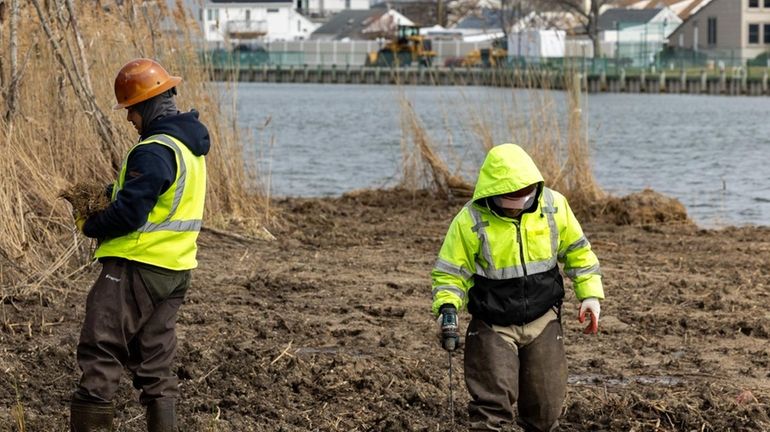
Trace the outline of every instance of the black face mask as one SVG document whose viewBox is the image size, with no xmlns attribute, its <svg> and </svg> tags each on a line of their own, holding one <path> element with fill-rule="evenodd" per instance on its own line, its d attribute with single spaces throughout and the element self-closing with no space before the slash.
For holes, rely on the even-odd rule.
<svg viewBox="0 0 770 432">
<path fill-rule="evenodd" d="M 137 104 L 132 107 L 142 118 L 143 129 L 155 120 L 164 117 L 171 115 L 175 115 L 179 113 L 174 100 L 174 96 L 177 89 L 173 88 L 159 95 Z"/>
</svg>

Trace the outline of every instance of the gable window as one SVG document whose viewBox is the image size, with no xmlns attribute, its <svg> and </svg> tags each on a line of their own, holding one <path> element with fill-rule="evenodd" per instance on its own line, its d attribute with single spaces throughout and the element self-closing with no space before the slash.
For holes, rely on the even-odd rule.
<svg viewBox="0 0 770 432">
<path fill-rule="evenodd" d="M 749 8 L 759 8 L 759 0 L 748 0 L 748 4 Z"/>
<path fill-rule="evenodd" d="M 712 46 L 717 44 L 717 17 L 709 17 L 707 23 L 707 43 Z"/>
<path fill-rule="evenodd" d="M 759 42 L 759 24 L 749 24 L 748 29 L 748 43 L 751 44 L 758 44 Z"/>
</svg>

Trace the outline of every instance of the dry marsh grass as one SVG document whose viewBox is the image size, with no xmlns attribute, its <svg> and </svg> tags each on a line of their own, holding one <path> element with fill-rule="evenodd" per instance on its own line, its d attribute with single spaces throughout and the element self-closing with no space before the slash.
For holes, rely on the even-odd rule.
<svg viewBox="0 0 770 432">
<path fill-rule="evenodd" d="M 52 279 L 59 283 L 88 261 L 90 243 L 74 233 L 70 207 L 57 194 L 77 182 L 89 181 L 107 184 L 112 182 L 125 153 L 136 140 L 137 134 L 125 119 L 125 111 L 111 111 L 114 102 L 113 81 L 119 68 L 134 57 L 156 58 L 172 74 L 182 76 L 177 103 L 181 111 L 197 108 L 212 137 L 212 149 L 207 160 L 209 176 L 206 215 L 206 223 L 225 224 L 230 218 L 259 221 L 264 201 L 250 186 L 257 180 L 244 167 L 238 129 L 233 119 L 225 116 L 216 85 L 208 81 L 205 67 L 200 63 L 192 32 L 197 26 L 183 11 L 181 1 L 176 8 L 167 9 L 164 2 L 75 2 L 71 0 L 29 1 L 11 0 L 0 18 L 0 98 L 0 169 L 4 175 L 0 190 L 0 282 L 4 298 L 35 290 Z"/>
<path fill-rule="evenodd" d="M 469 111 L 463 119 L 454 119 L 475 135 L 474 144 L 485 153 L 495 145 L 507 142 L 517 143 L 527 150 L 539 167 L 548 186 L 565 194 L 574 210 L 580 214 L 587 214 L 605 195 L 595 180 L 591 164 L 590 144 L 584 117 L 586 107 L 577 79 L 570 77 L 557 77 L 534 71 L 522 75 L 524 90 L 507 89 L 493 92 L 491 97 L 475 107 L 471 100 L 462 100 Z M 447 159 L 450 153 L 445 146 L 441 146 L 431 137 L 409 99 L 401 92 L 402 159 L 403 177 L 402 186 L 413 189 L 423 187 L 443 195 L 470 196 L 474 186 L 455 169 L 451 169 Z M 552 79 L 565 79 L 566 96 L 563 103 L 558 101 L 552 88 Z M 500 138 L 496 132 L 499 123 L 505 124 L 505 136 Z"/>
</svg>

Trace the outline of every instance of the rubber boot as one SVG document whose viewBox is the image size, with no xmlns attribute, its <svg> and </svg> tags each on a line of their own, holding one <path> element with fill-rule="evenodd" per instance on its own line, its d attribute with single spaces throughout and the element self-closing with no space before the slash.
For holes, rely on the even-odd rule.
<svg viewBox="0 0 770 432">
<path fill-rule="evenodd" d="M 150 401 L 147 405 L 146 410 L 147 428 L 148 432 L 177 432 L 177 425 L 175 409 L 175 400 L 172 398 L 161 398 Z"/>
<path fill-rule="evenodd" d="M 114 406 L 110 403 L 89 402 L 80 400 L 72 400 L 70 406 L 70 432 L 113 432 Z"/>
</svg>

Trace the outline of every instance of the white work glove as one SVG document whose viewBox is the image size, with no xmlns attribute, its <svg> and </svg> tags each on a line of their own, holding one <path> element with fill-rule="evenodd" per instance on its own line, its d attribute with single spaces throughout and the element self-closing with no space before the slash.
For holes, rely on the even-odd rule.
<svg viewBox="0 0 770 432">
<path fill-rule="evenodd" d="M 590 322 L 583 332 L 585 334 L 596 334 L 598 331 L 599 318 L 601 309 L 599 299 L 594 297 L 590 297 L 583 300 L 580 306 L 578 319 L 580 323 L 584 323 L 586 319 L 586 313 L 590 313 Z"/>
</svg>

